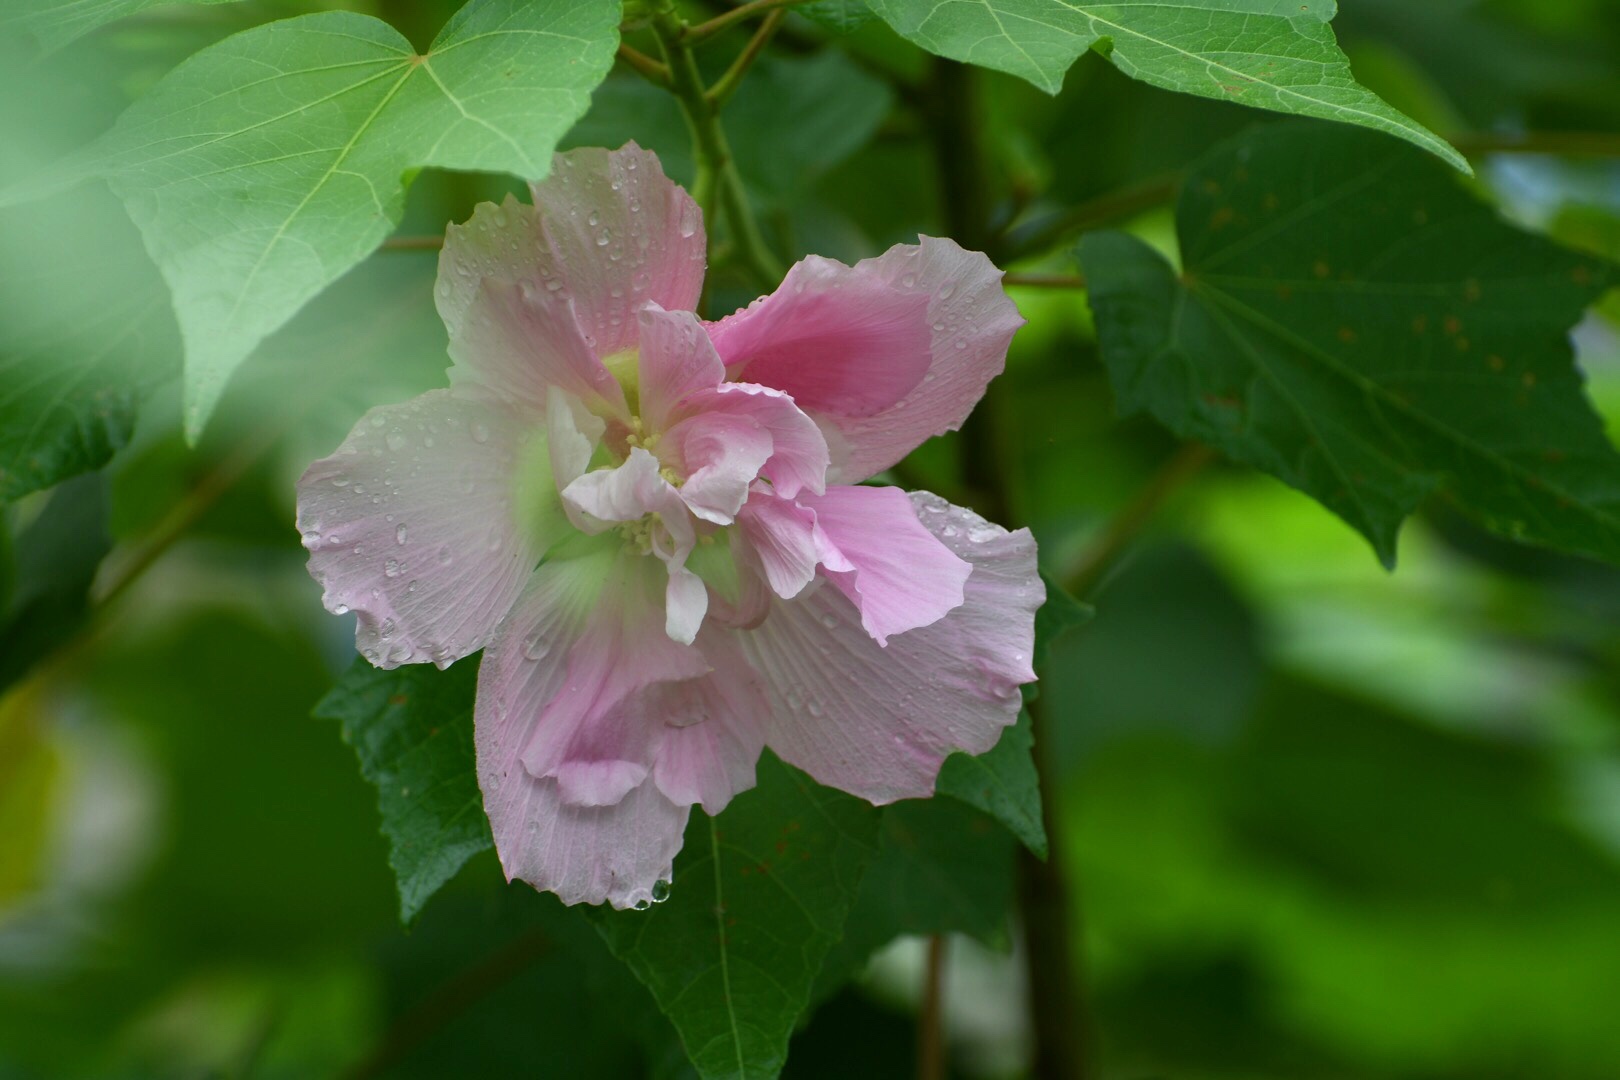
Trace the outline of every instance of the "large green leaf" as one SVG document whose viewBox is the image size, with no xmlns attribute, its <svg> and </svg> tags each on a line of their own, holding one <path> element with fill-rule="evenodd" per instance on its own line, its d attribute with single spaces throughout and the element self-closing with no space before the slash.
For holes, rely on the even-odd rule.
<svg viewBox="0 0 1620 1080">
<path fill-rule="evenodd" d="M 71 166 L 80 174 L 103 174 L 124 201 L 171 288 L 185 345 L 185 421 L 190 435 L 199 432 L 232 371 L 263 338 L 383 240 L 401 217 L 407 171 L 424 166 L 507 172 L 531 179 L 545 176 L 556 141 L 586 109 L 590 91 L 605 75 L 616 51 L 619 4 L 613 0 L 474 0 L 454 16 L 425 55 L 417 55 L 403 36 L 377 18 L 335 11 L 291 19 L 247 30 L 197 54 L 169 73 Z"/>
<path fill-rule="evenodd" d="M 0 30 L 19 33 L 33 40 L 42 51 L 53 51 L 103 25 L 162 3 L 220 4 L 235 0 L 11 0 L 14 5 L 0 17 Z"/>
<path fill-rule="evenodd" d="M 1287 125 L 1258 130 L 1224 145 L 1190 174 L 1176 210 L 1183 265 L 1180 272 L 1140 241 L 1119 233 L 1088 235 L 1081 245 L 1102 351 L 1123 413 L 1147 410 L 1180 435 L 1201 439 L 1313 496 L 1367 536 L 1386 565 L 1393 565 L 1400 521 L 1430 495 L 1442 494 L 1489 527 L 1510 537 L 1620 561 L 1620 462 L 1584 392 L 1567 333 L 1589 305 L 1619 278 L 1610 263 L 1563 249 L 1503 222 L 1429 159 L 1387 140 L 1323 126 Z"/>
<path fill-rule="evenodd" d="M 162 282 L 123 211 L 101 185 L 43 202 L 0 212 L 0 378 L 0 503 L 100 466 L 128 440 L 142 394 L 176 370 L 180 345 Z"/>
<path fill-rule="evenodd" d="M 357 658 L 339 682 L 315 707 L 315 716 L 340 722 L 343 738 L 355 748 L 364 777 L 376 787 L 383 831 L 390 841 L 389 861 L 397 879 L 401 920 L 409 922 L 432 895 L 458 872 L 468 859 L 494 845 L 476 777 L 472 709 L 478 664 L 468 659 L 443 671 L 421 664 L 385 672 Z"/>
<path fill-rule="evenodd" d="M 1392 134 L 1430 151 L 1466 171 L 1466 161 L 1446 143 L 1356 82 L 1328 24 L 1336 12 L 1336 0 L 1167 0 L 1157 3 L 1086 0 L 983 0 L 974 4 L 945 0 L 867 0 L 872 9 L 903 36 L 933 53 L 1014 74 L 1055 95 L 1066 71 L 1086 49 L 1099 49 L 1125 74 L 1166 89 L 1268 109 L 1355 124 Z"/>
<path fill-rule="evenodd" d="M 758 765 L 758 787 L 742 794 L 715 820 L 695 811 L 676 865 L 669 900 L 643 912 L 605 912 L 599 926 L 611 949 L 646 984 L 679 1033 L 691 1061 L 704 1080 L 776 1077 L 785 1059 L 788 1039 L 806 1003 L 822 960 L 839 938 L 878 840 L 879 811 L 860 800 L 819 786 L 767 754 Z"/>
</svg>

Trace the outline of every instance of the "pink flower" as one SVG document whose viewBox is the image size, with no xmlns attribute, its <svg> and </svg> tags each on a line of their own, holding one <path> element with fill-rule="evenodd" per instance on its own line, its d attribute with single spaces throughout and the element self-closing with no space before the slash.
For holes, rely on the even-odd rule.
<svg viewBox="0 0 1620 1080">
<path fill-rule="evenodd" d="M 505 873 L 574 901 L 641 906 L 668 877 L 693 803 L 714 814 L 751 785 L 763 746 L 821 781 L 878 803 L 929 795 L 948 753 L 988 751 L 1020 709 L 1019 685 L 1032 680 L 1033 614 L 1045 597 L 1028 531 L 1010 533 L 930 494 L 852 485 L 893 464 L 926 438 L 958 427 L 1001 367 L 1020 318 L 987 258 L 932 237 L 851 266 L 812 256 L 794 266 L 775 293 L 714 324 L 696 317 L 707 245 L 698 207 L 634 144 L 562 154 L 528 204 L 481 205 L 466 225 L 449 229 L 436 294 L 450 337 L 450 388 L 368 412 L 335 454 L 312 465 L 299 483 L 298 521 L 329 611 L 359 613 L 358 649 L 381 668 L 429 660 L 442 667 L 484 648 L 475 715 L 479 779 Z"/>
</svg>

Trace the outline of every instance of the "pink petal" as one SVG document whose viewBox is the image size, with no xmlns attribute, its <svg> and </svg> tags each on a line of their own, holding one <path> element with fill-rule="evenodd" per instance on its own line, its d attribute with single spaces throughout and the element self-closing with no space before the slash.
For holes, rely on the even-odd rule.
<svg viewBox="0 0 1620 1080">
<path fill-rule="evenodd" d="M 718 386 L 725 378 L 724 366 L 697 317 L 689 311 L 667 311 L 650 304 L 639 312 L 640 338 L 638 369 L 640 415 L 648 432 L 663 432 L 670 412 L 689 394 Z"/>
<path fill-rule="evenodd" d="M 730 524 L 748 497 L 749 489 L 775 451 L 772 435 L 750 416 L 711 410 L 680 423 L 666 435 L 667 449 L 660 447 L 687 477 L 678 493 L 694 515 L 715 524 Z"/>
<path fill-rule="evenodd" d="M 651 782 L 626 783 L 648 774 L 657 733 L 637 734 L 627 715 L 610 715 L 623 700 L 657 678 L 691 678 L 708 671 L 699 650 L 672 644 L 660 633 L 656 616 L 657 582 L 648 559 L 606 544 L 588 555 L 544 562 L 487 650 L 480 666 L 475 725 L 479 777 L 498 852 L 507 875 L 557 893 L 567 903 L 608 901 L 622 908 L 650 900 L 655 883 L 668 880 L 687 815 Z M 592 728 L 604 716 L 609 722 L 605 731 Z"/>
<path fill-rule="evenodd" d="M 790 601 L 774 600 L 771 613 L 757 630 L 739 633 L 746 657 L 763 678 L 772 707 L 765 714 L 768 746 L 824 783 L 878 803 L 931 795 L 940 765 L 951 751 L 981 753 L 991 748 L 1022 706 L 1018 685 L 1033 680 L 1034 615 L 1045 595 L 1036 568 L 1034 540 L 1025 529 L 1012 534 L 924 492 L 910 496 L 925 527 L 972 567 L 963 605 L 936 623 L 891 638 L 886 648 L 878 645 L 860 624 L 860 613 L 838 589 L 825 585 Z"/>
<path fill-rule="evenodd" d="M 792 498 L 802 490 L 823 491 L 830 456 L 824 435 L 813 420 L 796 406 L 792 399 L 780 391 L 755 384 L 730 382 L 687 395 L 677 415 L 681 417 L 667 432 L 668 443 L 680 452 L 693 432 L 724 423 L 729 431 L 740 430 L 735 422 L 744 420 L 770 435 L 770 454 L 758 468 L 758 474 L 771 481 L 778 494 Z M 704 462 L 702 455 L 686 456 L 682 463 L 689 473 Z"/>
<path fill-rule="evenodd" d="M 768 491 L 758 491 L 753 494 L 737 517 L 742 536 L 750 546 L 771 589 L 776 595 L 789 599 L 799 594 L 814 579 L 820 559 L 815 536 L 816 514 L 792 500 L 777 497 Z"/>
<path fill-rule="evenodd" d="M 629 142 L 622 149 L 581 148 L 554 156 L 551 176 L 532 187 L 533 207 L 509 198 L 504 205 L 481 204 L 467 225 L 449 227 L 440 264 L 438 305 L 454 340 L 484 278 L 528 286 L 529 292 L 571 299 L 580 329 L 595 356 L 605 356 L 636 345 L 638 329 L 635 313 L 649 300 L 669 310 L 692 310 L 700 297 L 707 245 L 700 211 L 689 195 L 665 176 L 656 155 Z"/>
<path fill-rule="evenodd" d="M 1023 321 L 1000 285 L 1001 274 L 982 253 L 965 251 L 949 239 L 922 237 L 919 245 L 901 245 L 851 268 L 821 258 L 800 263 L 773 295 L 708 327 L 723 360 L 738 377 L 782 389 L 837 435 L 832 478 L 845 483 L 860 481 L 894 464 L 927 438 L 958 428 L 1004 364 L 1010 338 Z"/>
<path fill-rule="evenodd" d="M 548 293 L 529 284 L 490 278 L 483 280 L 466 307 L 464 317 L 454 324 L 446 314 L 450 355 L 456 361 L 449 374 L 453 385 L 473 383 L 542 413 L 546 409 L 548 394 L 553 387 L 569 393 L 593 411 L 617 417 L 628 415 L 623 391 L 580 332 L 571 302 L 564 295 Z"/>
<path fill-rule="evenodd" d="M 298 483 L 298 526 L 311 553 L 309 571 L 324 587 L 323 602 L 335 613 L 358 612 L 357 647 L 373 663 L 384 668 L 430 660 L 442 667 L 481 648 L 510 608 L 551 538 L 532 522 L 519 529 L 513 507 L 529 426 L 511 409 L 452 390 L 435 390 L 403 404 L 372 409 L 333 455 L 312 464 Z"/>
<path fill-rule="evenodd" d="M 763 715 L 769 706 L 754 674 L 745 661 L 733 634 L 711 628 L 701 635 L 698 643 L 713 671 L 696 679 L 656 684 L 637 696 L 635 705 L 659 725 L 661 735 L 653 771 L 654 781 L 667 798 L 679 805 L 701 803 L 710 815 L 721 812 L 734 795 L 755 785 L 755 767 L 764 745 Z"/>
<path fill-rule="evenodd" d="M 852 570 L 828 573 L 831 583 L 858 608 L 862 625 L 880 646 L 886 644 L 889 637 L 937 622 L 964 602 L 964 586 L 973 568 L 958 556 L 920 522 L 911 498 L 901 489 L 890 487 L 831 486 L 823 495 L 801 495 L 798 502 L 815 513 L 817 525 Z"/>
<path fill-rule="evenodd" d="M 602 418 L 587 411 L 576 397 L 554 386 L 547 395 L 547 439 L 554 484 L 560 491 L 584 474 L 606 427 Z"/>
</svg>

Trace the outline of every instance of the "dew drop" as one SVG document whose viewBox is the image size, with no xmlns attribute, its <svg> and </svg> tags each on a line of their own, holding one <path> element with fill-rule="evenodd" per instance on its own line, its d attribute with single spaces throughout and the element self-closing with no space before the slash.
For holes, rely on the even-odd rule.
<svg viewBox="0 0 1620 1080">
<path fill-rule="evenodd" d="M 448 545 L 442 545 L 437 552 L 437 559 L 441 566 L 449 566 L 452 561 L 452 554 Z"/>
<path fill-rule="evenodd" d="M 487 425 L 480 421 L 474 421 L 470 426 L 470 434 L 474 441 L 481 444 L 487 442 L 490 434 Z"/>
<path fill-rule="evenodd" d="M 385 576 L 391 578 L 398 577 L 401 572 L 399 560 L 391 558 L 385 561 L 384 568 Z"/>
<path fill-rule="evenodd" d="M 651 892 L 651 900 L 656 903 L 661 903 L 669 898 L 671 891 L 671 886 L 669 881 L 658 880 L 653 884 Z"/>
<path fill-rule="evenodd" d="M 535 630 L 525 637 L 521 646 L 522 653 L 525 658 L 532 661 L 542 660 L 550 651 L 550 644 L 545 640 L 542 630 Z"/>
<path fill-rule="evenodd" d="M 592 227 L 600 226 L 601 216 L 598 211 L 592 210 L 589 214 L 587 220 L 588 224 Z"/>
<path fill-rule="evenodd" d="M 395 535 L 396 543 L 403 546 L 407 540 L 407 528 L 405 524 L 401 523 L 395 528 Z"/>
<path fill-rule="evenodd" d="M 389 450 L 397 452 L 403 449 L 406 443 L 405 437 L 399 431 L 391 431 L 385 437 L 385 442 Z"/>
<path fill-rule="evenodd" d="M 339 603 L 332 606 L 329 610 L 334 614 L 339 616 L 348 614 L 351 610 L 347 604 Z"/>
</svg>

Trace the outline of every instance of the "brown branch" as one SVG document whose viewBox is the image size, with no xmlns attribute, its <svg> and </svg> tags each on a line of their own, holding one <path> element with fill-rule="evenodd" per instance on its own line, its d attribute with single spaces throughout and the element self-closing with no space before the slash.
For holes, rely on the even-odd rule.
<svg viewBox="0 0 1620 1080">
<path fill-rule="evenodd" d="M 432 251 L 440 250 L 444 243 L 444 235 L 430 235 L 412 236 L 391 236 L 382 243 L 380 250 L 399 252 Z"/>
<path fill-rule="evenodd" d="M 917 1080 L 945 1080 L 947 1075 L 943 1015 L 943 989 L 946 952 L 946 938 L 936 933 L 928 941 L 924 988 L 919 1014 L 917 1037 Z"/>
<path fill-rule="evenodd" d="M 1216 458 L 1215 451 L 1200 443 L 1187 443 L 1163 464 L 1131 502 L 1110 520 L 1100 535 L 1063 578 L 1065 590 L 1083 601 L 1094 591 L 1106 572 L 1137 537 L 1169 497 L 1185 483 Z"/>
<path fill-rule="evenodd" d="M 344 1074 L 346 1080 L 364 1080 L 384 1074 L 419 1045 L 544 956 L 552 947 L 550 940 L 537 929 L 524 934 L 476 964 L 450 979 L 395 1020 L 373 1051 Z"/>
<path fill-rule="evenodd" d="M 1004 286 L 1046 289 L 1073 289 L 1078 290 L 1086 288 L 1086 278 L 1077 274 L 1063 275 L 1014 273 L 1010 272 L 1004 275 L 1003 282 Z"/>
</svg>

